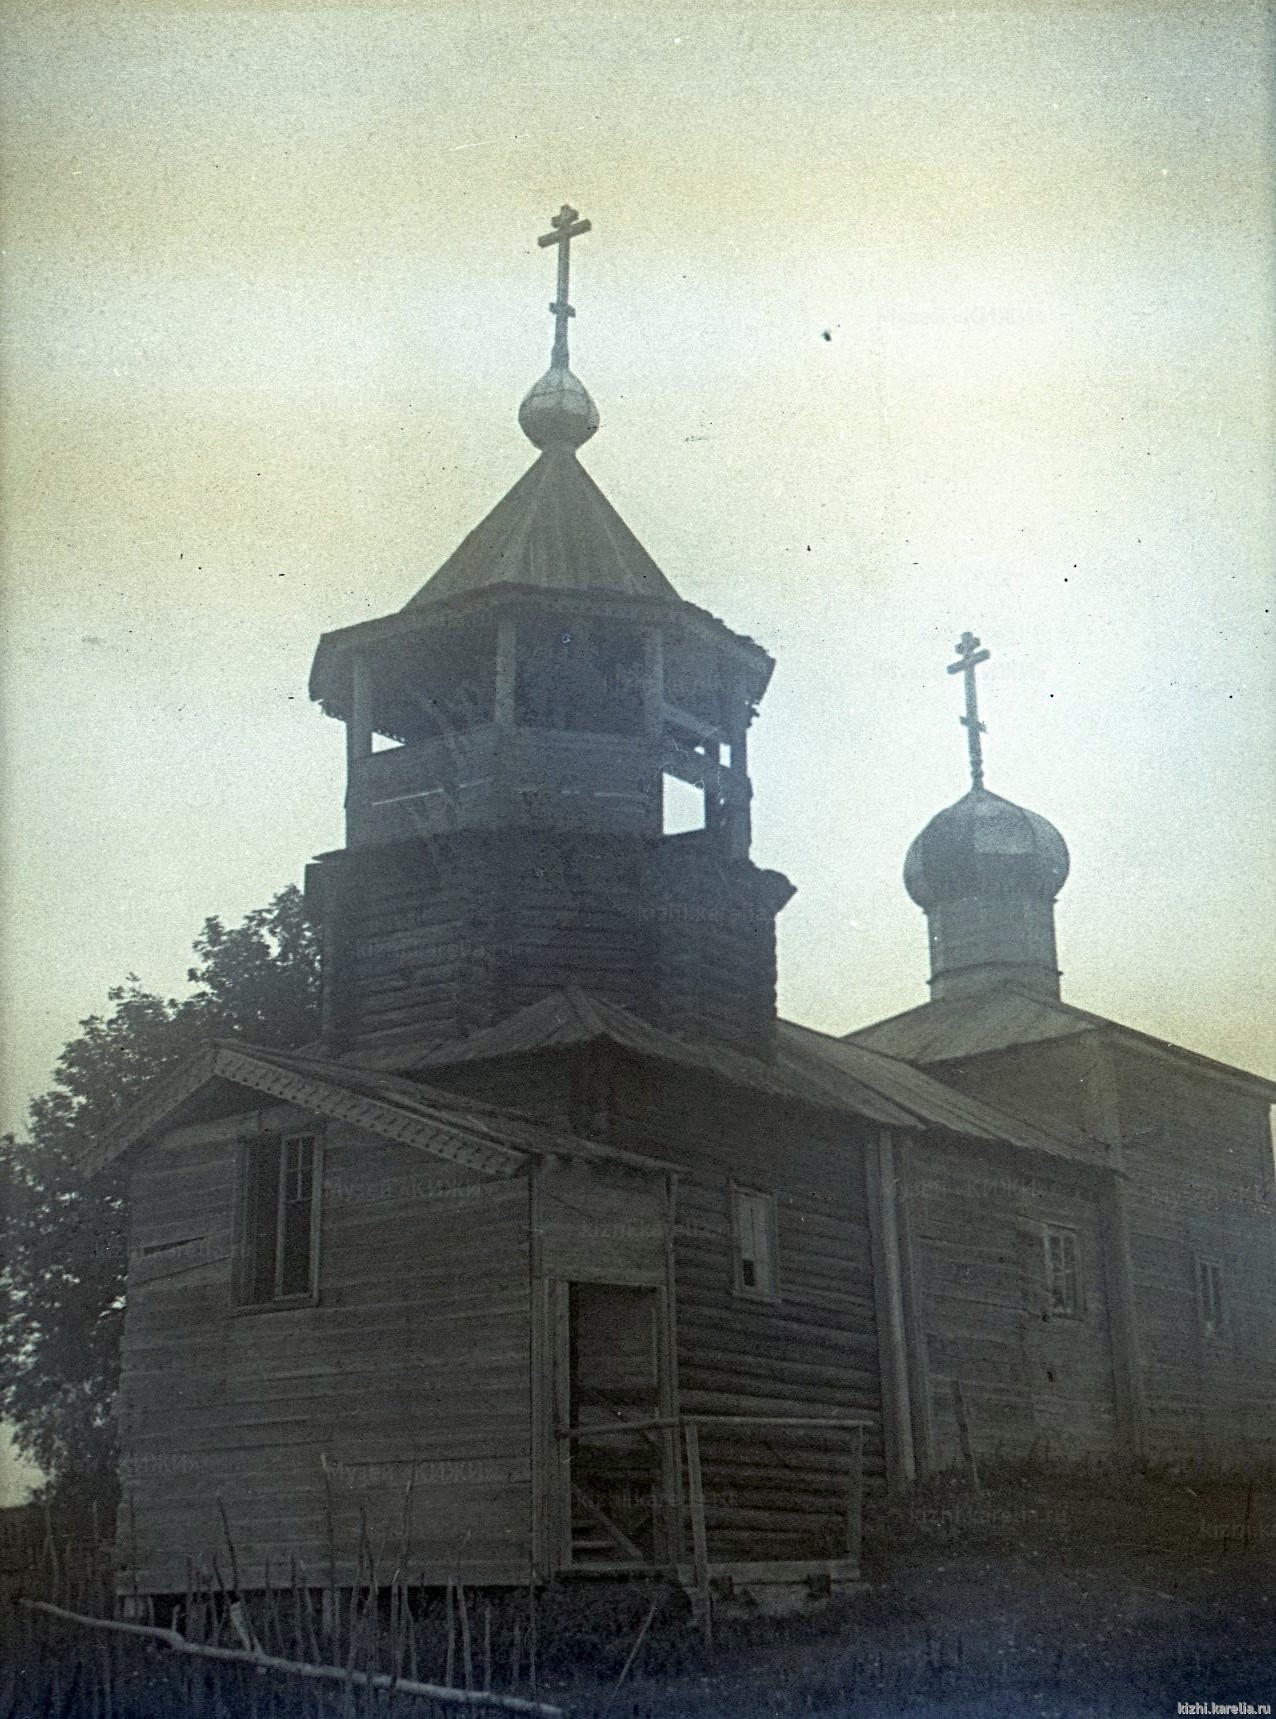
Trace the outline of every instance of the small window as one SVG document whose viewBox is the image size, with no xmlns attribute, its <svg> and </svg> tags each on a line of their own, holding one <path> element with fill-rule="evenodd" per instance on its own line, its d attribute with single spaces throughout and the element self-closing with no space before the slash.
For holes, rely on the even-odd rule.
<svg viewBox="0 0 1276 1719">
<path fill-rule="evenodd" d="M 236 1300 L 240 1305 L 267 1305 L 274 1302 L 313 1298 L 316 1282 L 318 1142 L 314 1134 L 297 1134 L 243 1143 L 241 1160 L 240 1209 L 237 1241 Z"/>
<path fill-rule="evenodd" d="M 1222 1335 L 1224 1314 L 1223 1291 L 1223 1271 L 1220 1262 L 1211 1259 L 1198 1258 L 1196 1262 L 1196 1274 L 1198 1315 L 1203 1335 L 1210 1339 Z"/>
<path fill-rule="evenodd" d="M 662 776 L 662 832 L 667 835 L 687 833 L 702 830 L 706 827 L 706 802 L 704 789 L 666 772 Z"/>
<path fill-rule="evenodd" d="M 1044 1231 L 1046 1280 L 1050 1311 L 1057 1316 L 1077 1317 L 1081 1311 L 1080 1279 L 1078 1239 L 1075 1231 L 1048 1225 Z"/>
<path fill-rule="evenodd" d="M 776 1203 L 773 1195 L 732 1188 L 735 1265 L 735 1288 L 738 1293 L 763 1299 L 775 1299 L 778 1292 Z"/>
</svg>

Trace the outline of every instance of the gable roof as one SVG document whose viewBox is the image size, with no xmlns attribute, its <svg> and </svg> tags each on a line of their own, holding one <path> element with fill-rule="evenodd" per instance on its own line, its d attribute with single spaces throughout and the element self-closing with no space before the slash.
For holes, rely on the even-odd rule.
<svg viewBox="0 0 1276 1719">
<path fill-rule="evenodd" d="M 971 996 L 934 1001 L 849 1033 L 842 1041 L 924 1065 L 952 1061 L 1030 1044 L 1094 1033 L 1110 1034 L 1224 1078 L 1276 1100 L 1276 1083 L 1058 999 L 1038 995 L 1011 983 Z"/>
<path fill-rule="evenodd" d="M 533 1003 L 505 1020 L 460 1040 L 438 1045 L 406 1061 L 402 1052 L 385 1051 L 400 1069 L 412 1072 L 605 1040 L 637 1056 L 671 1064 L 784 1099 L 857 1115 L 890 1127 L 908 1129 L 937 1128 L 976 1139 L 998 1141 L 1079 1161 L 1103 1154 L 1102 1144 L 1070 1131 L 1046 1129 L 967 1096 L 895 1057 L 781 1020 L 775 1057 L 767 1062 L 714 1040 L 680 1038 L 656 1028 L 628 1011 L 573 988 Z"/>
<path fill-rule="evenodd" d="M 553 1152 L 657 1171 L 673 1167 L 656 1158 L 619 1150 L 554 1131 L 511 1112 L 392 1074 L 296 1053 L 268 1050 L 233 1042 L 215 1041 L 156 1084 L 112 1126 L 101 1142 L 98 1160 L 88 1168 L 95 1169 L 178 1123 L 200 1093 L 219 1082 L 294 1104 L 326 1119 L 344 1121 L 480 1173 L 509 1176 L 521 1167 L 528 1156 Z"/>
<path fill-rule="evenodd" d="M 606 591 L 627 597 L 649 597 L 679 602 L 679 594 L 570 450 L 554 449 L 545 451 L 463 541 L 406 606 L 409 610 L 499 584 L 578 592 Z"/>
</svg>

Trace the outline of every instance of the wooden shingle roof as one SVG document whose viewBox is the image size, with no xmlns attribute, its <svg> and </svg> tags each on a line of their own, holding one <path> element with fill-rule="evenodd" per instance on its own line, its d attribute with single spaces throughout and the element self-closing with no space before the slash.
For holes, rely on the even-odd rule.
<svg viewBox="0 0 1276 1719">
<path fill-rule="evenodd" d="M 241 1089 L 281 1103 L 294 1104 L 319 1116 L 348 1123 L 480 1173 L 509 1176 L 530 1157 L 551 1153 L 620 1163 L 645 1171 L 671 1168 L 659 1158 L 627 1152 L 559 1132 L 513 1112 L 391 1073 L 301 1053 L 268 1050 L 237 1042 L 215 1041 L 150 1087 L 142 1099 L 123 1114 L 99 1142 L 95 1160 L 84 1167 L 91 1173 L 190 1118 L 193 1103 L 214 1089 Z"/>
<path fill-rule="evenodd" d="M 1097 1033 L 1108 1034 L 1241 1085 L 1276 1100 L 1276 1083 L 1058 999 L 1042 996 L 1010 983 L 974 995 L 931 1002 L 847 1034 L 842 1042 L 885 1053 L 913 1064 L 928 1065 L 960 1060 L 1019 1046 Z"/>
<path fill-rule="evenodd" d="M 969 1138 L 1002 1142 L 1079 1161 L 1104 1155 L 1103 1145 L 1066 1129 L 1048 1130 L 965 1095 L 900 1059 L 781 1020 L 775 1057 L 764 1061 L 715 1040 L 683 1038 L 664 1032 L 626 1010 L 573 988 L 546 998 L 462 1040 L 437 1045 L 409 1059 L 388 1049 L 384 1054 L 406 1072 L 419 1073 L 456 1064 L 547 1050 L 605 1039 L 636 1055 L 713 1075 L 730 1084 L 866 1118 L 885 1126 L 909 1129 L 937 1128 Z"/>
<path fill-rule="evenodd" d="M 619 596 L 681 601 L 675 589 L 570 449 L 552 448 L 543 453 L 404 607 L 413 610 L 497 584 L 574 592 L 609 592 Z"/>
</svg>

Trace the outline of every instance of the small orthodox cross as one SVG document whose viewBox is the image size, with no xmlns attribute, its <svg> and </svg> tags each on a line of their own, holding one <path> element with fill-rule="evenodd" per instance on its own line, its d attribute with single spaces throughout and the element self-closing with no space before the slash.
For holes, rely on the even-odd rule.
<svg viewBox="0 0 1276 1719">
<path fill-rule="evenodd" d="M 569 256 L 571 240 L 592 230 L 590 221 L 579 219 L 577 211 L 564 204 L 559 214 L 550 220 L 553 231 L 538 238 L 538 245 L 543 248 L 553 245 L 558 247 L 557 297 L 549 308 L 555 319 L 555 335 L 551 360 L 552 367 L 568 368 L 568 320 L 576 314 L 569 302 Z"/>
<path fill-rule="evenodd" d="M 991 654 L 989 650 L 980 648 L 980 640 L 967 630 L 955 647 L 959 660 L 947 666 L 949 674 L 963 674 L 965 678 L 965 713 L 960 720 L 967 730 L 972 786 L 982 789 L 984 777 L 981 737 L 986 727 L 978 718 L 976 675 L 977 666 L 988 660 Z"/>
</svg>

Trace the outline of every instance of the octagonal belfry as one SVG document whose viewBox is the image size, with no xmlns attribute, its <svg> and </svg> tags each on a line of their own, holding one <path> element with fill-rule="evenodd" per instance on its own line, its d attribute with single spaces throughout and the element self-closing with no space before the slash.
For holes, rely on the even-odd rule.
<svg viewBox="0 0 1276 1719">
<path fill-rule="evenodd" d="M 748 730 L 775 665 L 764 649 L 681 597 L 576 458 L 600 421 L 592 399 L 568 366 L 567 265 L 571 239 L 590 227 L 566 207 L 543 242 L 559 246 L 559 277 L 551 367 L 523 400 L 518 419 L 540 456 L 401 611 L 322 636 L 309 691 L 347 730 L 346 848 L 312 868 L 310 894 L 326 925 L 325 1020 L 334 1042 L 395 1027 L 462 1033 L 565 983 L 579 983 L 679 1030 L 704 1030 L 764 1048 L 774 1028 L 774 916 L 792 892 L 787 880 L 751 865 Z M 673 835 L 666 826 L 671 781 L 698 795 L 700 828 Z M 459 882 L 464 905 L 439 880 L 444 874 Z"/>
</svg>

